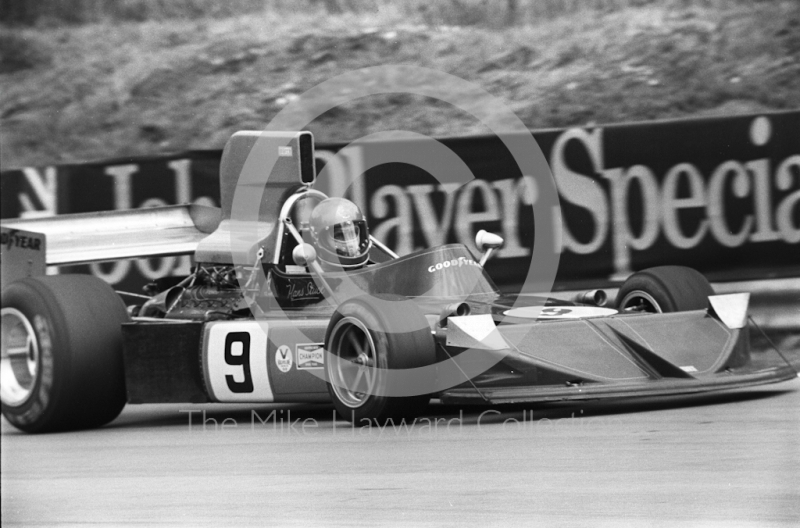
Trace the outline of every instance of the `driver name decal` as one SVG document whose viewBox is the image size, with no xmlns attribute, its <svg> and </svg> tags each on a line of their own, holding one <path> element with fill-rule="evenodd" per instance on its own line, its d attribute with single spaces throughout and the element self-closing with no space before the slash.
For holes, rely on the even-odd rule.
<svg viewBox="0 0 800 528">
<path fill-rule="evenodd" d="M 315 299 L 321 296 L 322 294 L 319 288 L 312 280 L 301 282 L 290 282 L 287 296 L 291 301 L 302 300 L 306 300 Z"/>
</svg>

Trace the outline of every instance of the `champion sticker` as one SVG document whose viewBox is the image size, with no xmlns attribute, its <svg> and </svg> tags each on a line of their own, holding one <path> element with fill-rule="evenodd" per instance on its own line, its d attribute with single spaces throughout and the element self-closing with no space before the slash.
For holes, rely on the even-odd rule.
<svg viewBox="0 0 800 528">
<path fill-rule="evenodd" d="M 293 362 L 293 355 L 291 349 L 285 345 L 281 345 L 277 350 L 275 356 L 275 361 L 277 367 L 281 372 L 286 373 L 291 369 Z"/>
<path fill-rule="evenodd" d="M 313 369 L 319 369 L 324 367 L 324 354 L 323 343 L 311 343 L 309 344 L 300 344 L 296 345 L 297 363 L 297 368 L 300 370 Z"/>
</svg>

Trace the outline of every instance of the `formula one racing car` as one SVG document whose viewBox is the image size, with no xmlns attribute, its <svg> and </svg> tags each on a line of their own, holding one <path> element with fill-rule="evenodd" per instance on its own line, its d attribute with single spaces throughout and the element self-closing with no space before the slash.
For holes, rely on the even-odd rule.
<svg viewBox="0 0 800 528">
<path fill-rule="evenodd" d="M 463 244 L 449 244 L 400 256 L 371 235 L 358 206 L 315 190 L 314 140 L 310 133 L 238 132 L 227 143 L 221 163 L 221 208 L 187 205 L 73 215 L 3 222 L 2 354 L 0 375 L 3 416 L 22 431 L 39 432 L 98 427 L 115 419 L 127 403 L 184 402 L 332 402 L 339 414 L 350 421 L 412 419 L 434 398 L 449 404 L 495 404 L 683 394 L 777 382 L 797 376 L 791 366 L 755 367 L 750 360 L 747 323 L 748 294 L 716 295 L 704 277 L 688 267 L 664 266 L 635 273 L 621 286 L 614 308 L 604 307 L 605 293 L 596 290 L 571 301 L 538 296 L 501 294 L 482 266 L 503 240 L 482 230 L 476 237 L 477 254 Z M 162 277 L 146 287 L 147 296 L 115 292 L 107 283 L 91 275 L 45 275 L 45 266 L 191 254 L 195 265 L 187 277 Z"/>
</svg>

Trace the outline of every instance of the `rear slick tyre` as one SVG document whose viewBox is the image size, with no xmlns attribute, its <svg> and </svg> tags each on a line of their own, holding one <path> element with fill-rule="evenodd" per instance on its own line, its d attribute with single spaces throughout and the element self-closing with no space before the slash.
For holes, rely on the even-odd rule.
<svg viewBox="0 0 800 528">
<path fill-rule="evenodd" d="M 109 285 L 94 276 L 84 275 L 62 275 L 27 278 L 12 283 L 2 292 L 2 352 L 0 397 L 3 415 L 15 427 L 28 433 L 39 433 L 99 427 L 108 423 L 118 416 L 126 402 L 126 394 L 122 350 L 121 324 L 130 320 L 125 306 Z"/>
</svg>

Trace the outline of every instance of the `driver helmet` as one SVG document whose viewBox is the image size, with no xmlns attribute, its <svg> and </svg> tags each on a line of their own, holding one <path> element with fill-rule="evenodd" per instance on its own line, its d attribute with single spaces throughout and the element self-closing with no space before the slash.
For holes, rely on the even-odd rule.
<svg viewBox="0 0 800 528">
<path fill-rule="evenodd" d="M 327 198 L 314 207 L 310 219 L 309 231 L 320 260 L 330 268 L 354 269 L 365 265 L 368 259 L 371 246 L 366 222 L 363 215 L 357 205 L 345 198 Z"/>
</svg>

